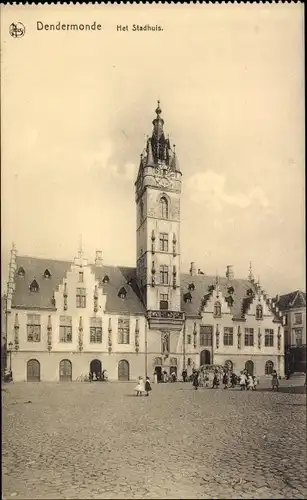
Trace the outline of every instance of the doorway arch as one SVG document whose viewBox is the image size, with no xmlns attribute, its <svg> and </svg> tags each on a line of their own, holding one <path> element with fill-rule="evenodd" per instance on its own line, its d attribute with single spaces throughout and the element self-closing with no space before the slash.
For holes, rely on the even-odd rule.
<svg viewBox="0 0 307 500">
<path fill-rule="evenodd" d="M 245 363 L 245 368 L 248 374 L 248 375 L 252 375 L 253 377 L 254 373 L 254 365 L 253 361 L 249 360 Z"/>
<path fill-rule="evenodd" d="M 59 365 L 59 380 L 62 381 L 71 381 L 72 379 L 72 364 L 70 360 L 65 359 L 61 361 Z"/>
<path fill-rule="evenodd" d="M 95 372 L 96 376 L 97 376 L 102 373 L 102 364 L 100 360 L 96 359 L 95 359 L 91 361 L 90 366 L 90 373 L 94 374 Z"/>
<path fill-rule="evenodd" d="M 32 359 L 28 361 L 27 366 L 27 381 L 30 382 L 39 382 L 40 380 L 40 365 L 39 361 L 35 359 Z"/>
<path fill-rule="evenodd" d="M 200 365 L 211 365 L 211 352 L 207 349 L 205 349 L 200 352 Z"/>
<path fill-rule="evenodd" d="M 129 381 L 129 364 L 127 360 L 120 360 L 118 366 L 118 380 L 121 381 Z"/>
</svg>

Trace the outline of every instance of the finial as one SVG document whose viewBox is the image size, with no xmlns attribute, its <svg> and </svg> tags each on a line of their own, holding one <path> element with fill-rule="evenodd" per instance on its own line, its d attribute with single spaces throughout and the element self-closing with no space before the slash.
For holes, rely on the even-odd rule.
<svg viewBox="0 0 307 500">
<path fill-rule="evenodd" d="M 81 259 L 83 256 L 82 241 L 82 234 L 80 234 L 79 241 L 79 246 L 78 257 Z"/>
<path fill-rule="evenodd" d="M 157 115 L 159 115 L 163 112 L 162 111 L 160 107 L 160 102 L 158 99 L 157 103 L 158 105 L 155 111 Z"/>
<path fill-rule="evenodd" d="M 252 263 L 250 260 L 249 273 L 248 277 L 251 282 L 253 279 L 252 264 Z"/>
</svg>

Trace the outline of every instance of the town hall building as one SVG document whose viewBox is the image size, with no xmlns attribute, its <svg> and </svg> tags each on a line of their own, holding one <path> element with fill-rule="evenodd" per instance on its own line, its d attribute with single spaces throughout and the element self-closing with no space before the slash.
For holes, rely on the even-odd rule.
<svg viewBox="0 0 307 500">
<path fill-rule="evenodd" d="M 142 154 L 135 184 L 136 220 L 136 267 L 109 266 L 104 263 L 101 251 L 96 251 L 95 262 L 89 263 L 81 250 L 72 262 L 21 256 L 12 246 L 6 304 L 6 346 L 15 381 L 41 381 L 78 380 L 83 374 L 107 372 L 109 380 L 135 380 L 140 376 L 157 374 L 159 380 L 162 373 L 176 371 L 180 378 L 183 367 L 190 371 L 203 365 L 226 366 L 238 373 L 244 368 L 258 376 L 271 374 L 275 368 L 280 376 L 284 376 L 284 331 L 281 313 L 253 276 L 251 267 L 246 279 L 235 278 L 233 266 L 227 264 L 224 277 L 210 276 L 197 269 L 193 261 L 187 273 L 181 270 L 180 210 L 183 176 L 175 150 L 164 132 L 164 122 L 158 102 L 152 133 Z"/>
</svg>

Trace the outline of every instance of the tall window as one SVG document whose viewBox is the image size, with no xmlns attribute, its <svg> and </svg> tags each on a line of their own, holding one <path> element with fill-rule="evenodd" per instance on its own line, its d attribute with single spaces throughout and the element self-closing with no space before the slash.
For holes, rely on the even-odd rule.
<svg viewBox="0 0 307 500">
<path fill-rule="evenodd" d="M 142 222 L 144 217 L 144 203 L 142 199 L 140 202 L 139 208 L 140 206 L 140 222 Z"/>
<path fill-rule="evenodd" d="M 118 343 L 121 344 L 129 344 L 130 342 L 130 319 L 128 318 L 119 318 L 118 321 Z"/>
<path fill-rule="evenodd" d="M 192 338 L 191 334 L 187 334 L 187 343 L 189 346 L 192 342 Z"/>
<path fill-rule="evenodd" d="M 168 309 L 168 294 L 165 294 L 161 293 L 160 296 L 160 309 Z"/>
<path fill-rule="evenodd" d="M 86 306 L 86 288 L 77 288 L 76 295 L 76 307 L 79 308 L 85 308 Z"/>
<path fill-rule="evenodd" d="M 224 333 L 223 342 L 225 346 L 233 346 L 233 327 L 224 327 Z"/>
<path fill-rule="evenodd" d="M 62 343 L 68 343 L 72 342 L 72 317 L 70 316 L 60 316 L 60 328 L 59 326 L 60 332 L 60 337 L 59 341 Z"/>
<path fill-rule="evenodd" d="M 221 317 L 221 303 L 218 301 L 216 301 L 214 305 L 214 317 Z"/>
<path fill-rule="evenodd" d="M 79 272 L 79 282 L 82 283 L 83 283 L 84 279 L 84 273 L 83 272 Z"/>
<path fill-rule="evenodd" d="M 90 343 L 101 343 L 102 341 L 102 318 L 100 317 L 93 317 L 91 318 L 90 319 Z"/>
<path fill-rule="evenodd" d="M 274 367 L 274 363 L 270 360 L 265 363 L 265 374 L 267 375 L 271 375 L 273 372 Z"/>
<path fill-rule="evenodd" d="M 205 326 L 201 325 L 200 328 L 200 346 L 212 346 L 212 330 L 213 330 L 212 326 Z"/>
<path fill-rule="evenodd" d="M 263 310 L 262 305 L 258 304 L 256 308 L 256 320 L 260 320 L 263 319 Z"/>
<path fill-rule="evenodd" d="M 41 330 L 40 315 L 34 314 L 28 314 L 27 317 L 27 341 L 30 342 L 40 342 L 41 338 Z"/>
<path fill-rule="evenodd" d="M 265 346 L 268 347 L 273 347 L 274 345 L 274 330 L 272 329 L 265 329 Z"/>
<path fill-rule="evenodd" d="M 247 346 L 253 346 L 254 344 L 254 329 L 252 328 L 245 328 L 245 340 L 244 345 Z"/>
<path fill-rule="evenodd" d="M 295 313 L 294 316 L 294 324 L 300 325 L 301 323 L 302 325 L 302 313 Z"/>
<path fill-rule="evenodd" d="M 161 265 L 160 268 L 160 284 L 168 284 L 168 266 L 166 265 Z"/>
<path fill-rule="evenodd" d="M 295 342 L 296 346 L 302 346 L 302 328 L 297 328 L 295 329 L 294 330 L 295 338 Z"/>
<path fill-rule="evenodd" d="M 161 218 L 166 219 L 168 219 L 169 213 L 168 206 L 168 202 L 166 198 L 164 197 L 163 196 L 160 200 L 160 214 Z"/>
<path fill-rule="evenodd" d="M 160 251 L 164 252 L 168 252 L 168 234 L 166 233 L 160 233 Z"/>
</svg>

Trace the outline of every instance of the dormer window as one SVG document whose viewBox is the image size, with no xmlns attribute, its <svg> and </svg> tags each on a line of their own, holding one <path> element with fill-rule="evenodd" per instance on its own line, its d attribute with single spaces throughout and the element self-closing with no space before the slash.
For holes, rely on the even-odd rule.
<svg viewBox="0 0 307 500">
<path fill-rule="evenodd" d="M 256 320 L 262 320 L 263 318 L 263 308 L 261 304 L 258 304 L 256 308 Z"/>
<path fill-rule="evenodd" d="M 252 297 L 254 294 L 253 290 L 251 288 L 247 290 L 247 296 Z"/>
<path fill-rule="evenodd" d="M 190 283 L 188 286 L 188 288 L 190 291 L 194 291 L 195 290 L 195 286 L 194 283 Z"/>
<path fill-rule="evenodd" d="M 102 283 L 109 283 L 110 279 L 108 276 L 109 275 L 105 275 L 102 281 Z"/>
<path fill-rule="evenodd" d="M 49 270 L 47 269 L 45 270 L 43 275 L 45 279 L 47 279 L 51 278 L 51 274 Z"/>
<path fill-rule="evenodd" d="M 208 288 L 209 293 L 213 292 L 214 288 L 215 289 L 214 285 L 209 285 Z"/>
<path fill-rule="evenodd" d="M 229 294 L 233 294 L 234 293 L 234 289 L 233 286 L 229 286 L 227 289 L 227 291 Z"/>
<path fill-rule="evenodd" d="M 216 301 L 214 305 L 214 317 L 219 318 L 221 317 L 221 303 L 218 301 Z"/>
<path fill-rule="evenodd" d="M 184 294 L 183 299 L 184 297 L 184 302 L 187 303 L 191 303 L 192 299 L 192 296 L 190 292 L 188 292 Z"/>
<path fill-rule="evenodd" d="M 79 272 L 79 276 L 78 281 L 81 283 L 85 282 L 84 281 L 84 274 L 83 272 Z"/>
<path fill-rule="evenodd" d="M 125 299 L 127 294 L 127 292 L 125 288 L 123 287 L 119 290 L 118 295 L 121 299 Z"/>
<path fill-rule="evenodd" d="M 34 279 L 30 285 L 30 287 L 29 287 L 31 292 L 38 292 L 39 290 L 39 286 L 36 280 Z"/>
<path fill-rule="evenodd" d="M 25 271 L 23 267 L 20 267 L 17 272 L 18 277 L 24 277 L 25 275 Z"/>
</svg>

